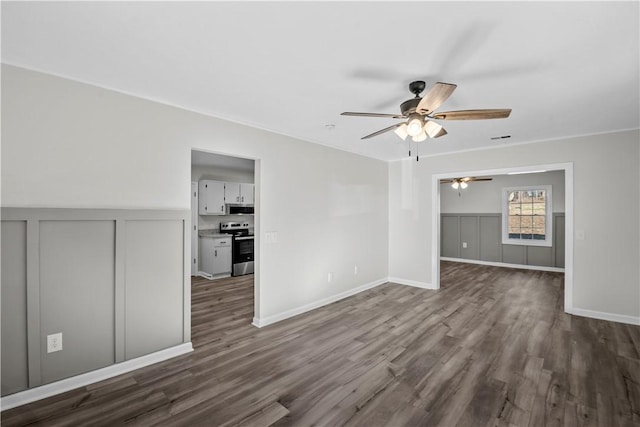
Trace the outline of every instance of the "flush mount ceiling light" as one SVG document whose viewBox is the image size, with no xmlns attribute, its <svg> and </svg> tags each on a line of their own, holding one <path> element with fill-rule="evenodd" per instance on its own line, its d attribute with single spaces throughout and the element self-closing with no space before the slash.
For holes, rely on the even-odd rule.
<svg viewBox="0 0 640 427">
<path fill-rule="evenodd" d="M 405 119 L 404 123 L 398 123 L 365 136 L 361 139 L 366 139 L 374 137 L 392 130 L 404 141 L 409 135 L 415 143 L 430 138 L 437 138 L 447 134 L 446 130 L 439 124 L 432 120 L 466 120 L 508 118 L 512 109 L 461 110 L 436 113 L 435 110 L 441 106 L 451 95 L 457 86 L 453 84 L 437 82 L 425 93 L 424 97 L 420 96 L 426 86 L 425 81 L 415 81 L 409 84 L 409 91 L 416 96 L 404 102 L 400 106 L 401 114 L 346 112 L 340 114 L 346 116 L 375 117 Z"/>
</svg>

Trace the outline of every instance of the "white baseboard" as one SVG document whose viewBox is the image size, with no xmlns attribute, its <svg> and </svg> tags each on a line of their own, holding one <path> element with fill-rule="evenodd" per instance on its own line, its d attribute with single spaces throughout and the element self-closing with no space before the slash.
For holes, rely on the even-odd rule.
<svg viewBox="0 0 640 427">
<path fill-rule="evenodd" d="M 572 308 L 566 311 L 566 312 L 573 315 L 615 322 L 628 324 L 635 325 L 640 325 L 640 316 L 631 316 L 591 310 L 578 308 Z"/>
<path fill-rule="evenodd" d="M 254 317 L 252 324 L 255 326 L 260 328 L 301 314 L 340 300 L 388 282 L 388 278 L 383 278 L 349 290 L 305 305 L 273 315 L 262 318 Z"/>
<path fill-rule="evenodd" d="M 209 273 L 202 271 L 198 271 L 198 272 L 197 276 L 205 278 L 209 280 L 212 280 L 214 276 Z"/>
<path fill-rule="evenodd" d="M 427 289 L 434 290 L 438 288 L 434 287 L 431 283 L 422 282 L 406 279 L 404 279 L 396 277 L 389 277 L 388 280 L 390 282 L 403 285 L 411 286 L 423 289 Z"/>
<path fill-rule="evenodd" d="M 82 374 L 30 389 L 6 396 L 0 399 L 0 407 L 2 411 L 26 404 L 107 379 L 181 355 L 191 352 L 193 349 L 191 342 L 188 342 L 166 349 L 136 358 Z"/>
<path fill-rule="evenodd" d="M 466 259 L 443 257 L 441 257 L 440 260 L 454 262 L 475 264 L 491 266 L 522 269 L 544 271 L 555 272 L 559 272 L 564 273 L 565 269 L 556 267 L 537 266 L 496 262 L 478 260 Z"/>
</svg>

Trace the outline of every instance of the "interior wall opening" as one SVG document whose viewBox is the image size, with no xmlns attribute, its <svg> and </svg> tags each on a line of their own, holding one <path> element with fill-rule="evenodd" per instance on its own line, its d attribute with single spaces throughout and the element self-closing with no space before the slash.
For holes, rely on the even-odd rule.
<svg viewBox="0 0 640 427">
<path fill-rule="evenodd" d="M 433 254 L 432 265 L 434 286 L 439 289 L 441 281 L 441 262 L 446 262 L 450 271 L 452 263 L 474 264 L 564 273 L 564 304 L 566 313 L 572 309 L 573 245 L 573 185 L 571 164 L 557 164 L 481 171 L 466 171 L 433 175 Z"/>
<path fill-rule="evenodd" d="M 259 268 L 254 237 L 257 233 L 259 204 L 258 161 L 229 155 L 198 150 L 191 151 L 191 300 L 192 339 L 196 341 L 202 328 L 215 320 L 212 316 L 214 310 L 219 316 L 225 313 L 234 316 L 238 314 L 250 324 L 257 311 L 257 279 Z"/>
</svg>

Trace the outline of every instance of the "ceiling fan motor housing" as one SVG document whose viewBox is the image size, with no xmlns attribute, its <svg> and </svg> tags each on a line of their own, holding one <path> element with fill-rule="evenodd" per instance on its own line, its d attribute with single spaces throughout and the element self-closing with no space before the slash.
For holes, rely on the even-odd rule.
<svg viewBox="0 0 640 427">
<path fill-rule="evenodd" d="M 417 105 L 418 105 L 421 100 L 421 98 L 413 98 L 411 99 L 406 101 L 402 103 L 400 107 L 402 115 L 407 116 L 413 113 L 415 113 Z"/>
</svg>

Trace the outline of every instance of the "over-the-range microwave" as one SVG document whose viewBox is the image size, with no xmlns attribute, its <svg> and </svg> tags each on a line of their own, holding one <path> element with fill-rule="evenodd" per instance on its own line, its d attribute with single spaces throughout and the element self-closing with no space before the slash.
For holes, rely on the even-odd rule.
<svg viewBox="0 0 640 427">
<path fill-rule="evenodd" d="M 226 214 L 229 215 L 253 215 L 254 213 L 254 206 L 252 205 L 226 204 Z"/>
</svg>

